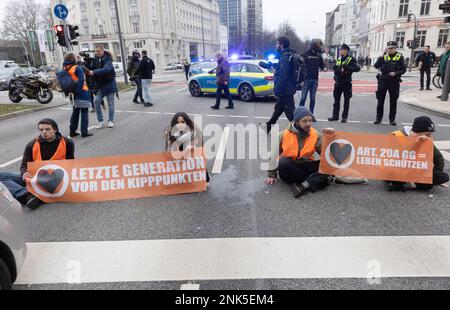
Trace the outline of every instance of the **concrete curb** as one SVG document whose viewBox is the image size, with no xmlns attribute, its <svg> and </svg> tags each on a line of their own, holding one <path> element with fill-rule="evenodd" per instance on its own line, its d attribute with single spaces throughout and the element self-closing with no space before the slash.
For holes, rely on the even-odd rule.
<svg viewBox="0 0 450 310">
<path fill-rule="evenodd" d="M 440 108 L 435 106 L 425 105 L 415 96 L 412 94 L 416 92 L 415 90 L 408 90 L 406 91 L 401 93 L 400 100 L 403 103 L 411 107 L 412 107 L 430 112 L 436 114 L 441 117 L 450 118 L 450 111 L 443 109 Z M 450 102 L 448 102 L 449 107 L 450 106 Z"/>
<path fill-rule="evenodd" d="M 6 119 L 12 118 L 24 115 L 29 114 L 40 111 L 51 109 L 59 107 L 66 105 L 68 105 L 68 103 L 60 103 L 62 104 L 57 104 L 49 106 L 40 107 L 38 108 L 34 108 L 26 110 L 15 112 L 3 115 L 0 115 L 0 121 Z"/>
<path fill-rule="evenodd" d="M 163 80 L 159 81 L 152 81 L 152 84 L 162 84 L 174 82 L 174 80 Z M 131 86 L 128 88 L 124 89 L 118 92 L 120 93 L 127 92 L 133 89 L 135 89 L 135 86 Z"/>
</svg>

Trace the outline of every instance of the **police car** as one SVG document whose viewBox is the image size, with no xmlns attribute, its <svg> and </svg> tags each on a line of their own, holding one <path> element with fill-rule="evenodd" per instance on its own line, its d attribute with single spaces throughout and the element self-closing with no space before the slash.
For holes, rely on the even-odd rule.
<svg viewBox="0 0 450 310">
<path fill-rule="evenodd" d="M 231 94 L 239 96 L 242 101 L 249 102 L 258 97 L 266 97 L 274 95 L 274 74 L 271 69 L 267 69 L 261 66 L 261 61 L 257 60 L 239 60 L 239 61 L 230 61 L 230 71 L 231 73 L 229 86 Z M 210 73 L 204 73 L 191 77 L 188 83 L 190 94 L 195 97 L 199 97 L 205 94 L 210 94 L 215 93 L 217 88 L 215 70 Z"/>
</svg>

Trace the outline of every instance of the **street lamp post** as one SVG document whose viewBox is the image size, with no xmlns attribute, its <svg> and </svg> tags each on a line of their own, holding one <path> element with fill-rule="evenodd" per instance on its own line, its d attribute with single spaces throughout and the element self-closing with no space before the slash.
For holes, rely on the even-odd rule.
<svg viewBox="0 0 450 310">
<path fill-rule="evenodd" d="M 412 70 L 412 66 L 414 57 L 414 53 L 416 46 L 416 42 L 418 27 L 418 20 L 415 14 L 411 13 L 408 16 L 407 22 L 409 23 L 413 17 L 415 22 L 413 39 L 411 47 L 411 56 L 409 66 L 409 72 L 413 71 Z"/>
<path fill-rule="evenodd" d="M 118 26 L 118 30 L 120 46 L 122 56 L 122 60 L 123 72 L 124 76 L 125 84 L 128 85 L 128 80 L 126 64 L 126 57 L 125 53 L 124 42 L 122 36 L 121 24 L 119 14 L 118 1 L 116 0 L 114 0 L 115 5 L 116 17 Z"/>
<path fill-rule="evenodd" d="M 205 39 L 204 28 L 203 11 L 203 7 L 201 3 L 200 5 L 201 15 L 202 31 L 202 38 L 203 54 L 203 58 L 204 60 L 206 56 L 205 49 Z"/>
</svg>

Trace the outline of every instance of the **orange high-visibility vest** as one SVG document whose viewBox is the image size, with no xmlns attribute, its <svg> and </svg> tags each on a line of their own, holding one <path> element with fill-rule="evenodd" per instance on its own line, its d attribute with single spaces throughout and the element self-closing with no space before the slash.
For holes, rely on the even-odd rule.
<svg viewBox="0 0 450 310">
<path fill-rule="evenodd" d="M 296 160 L 302 158 L 313 160 L 314 159 L 314 155 L 316 151 L 316 145 L 319 139 L 319 135 L 317 131 L 312 127 L 309 134 L 306 138 L 302 149 L 299 151 L 298 135 L 294 133 L 289 130 L 286 130 L 283 135 L 282 142 L 282 152 L 281 156 L 289 158 Z"/>
<path fill-rule="evenodd" d="M 71 69 L 67 69 L 69 67 L 66 67 L 66 71 L 67 70 L 71 77 L 75 82 L 79 82 L 77 81 L 79 80 L 75 73 L 76 70 L 78 66 L 77 65 L 73 65 L 73 66 L 69 68 Z M 86 80 L 84 80 L 83 87 L 83 91 L 88 91 L 89 89 L 86 83 Z"/>
<path fill-rule="evenodd" d="M 403 132 L 399 131 L 394 131 L 396 132 L 392 132 L 391 134 L 397 137 L 405 137 L 405 134 Z"/>
<path fill-rule="evenodd" d="M 62 137 L 58 147 L 54 155 L 53 156 L 50 160 L 66 160 L 67 150 L 67 146 L 64 138 Z M 33 162 L 39 162 L 43 161 L 42 159 L 39 138 L 37 138 L 32 150 L 33 156 Z"/>
</svg>

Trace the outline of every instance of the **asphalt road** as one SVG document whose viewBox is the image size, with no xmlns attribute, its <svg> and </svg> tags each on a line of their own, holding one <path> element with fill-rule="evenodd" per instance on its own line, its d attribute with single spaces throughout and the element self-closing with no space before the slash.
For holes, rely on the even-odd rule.
<svg viewBox="0 0 450 310">
<path fill-rule="evenodd" d="M 290 187 L 282 183 L 270 188 L 264 185 L 265 172 L 260 170 L 260 160 L 226 159 L 212 177 L 210 188 L 206 193 L 168 197 L 100 203 L 70 204 L 62 203 L 47 205 L 33 212 L 24 210 L 28 227 L 27 240 L 31 245 L 50 244 L 55 246 L 54 258 L 58 259 L 58 246 L 76 246 L 75 242 L 92 242 L 111 247 L 119 257 L 123 254 L 118 250 L 132 242 L 137 246 L 161 246 L 166 250 L 153 254 L 163 258 L 170 258 L 164 243 L 190 239 L 199 253 L 206 250 L 202 240 L 210 240 L 224 245 L 220 249 L 214 248 L 210 263 L 217 263 L 217 270 L 207 270 L 208 277 L 188 278 L 175 273 L 164 279 L 171 266 L 160 266 L 163 280 L 139 277 L 139 273 L 145 273 L 146 264 L 135 264 L 127 274 L 109 282 L 101 275 L 91 274 L 89 283 L 75 285 L 40 282 L 40 269 L 36 267 L 33 282 L 17 285 L 14 289 L 179 289 L 183 284 L 190 283 L 201 289 L 443 289 L 450 288 L 449 269 L 426 274 L 405 277 L 394 273 L 372 286 L 365 277 L 348 276 L 339 263 L 345 253 L 338 250 L 343 241 L 355 240 L 355 248 L 362 248 L 367 241 L 364 237 L 381 237 L 379 246 L 387 252 L 392 250 L 390 242 L 398 236 L 450 236 L 449 190 L 437 188 L 430 192 L 388 193 L 382 182 L 373 181 L 366 185 L 350 186 L 333 186 L 317 194 L 310 194 L 299 200 L 293 198 Z M 162 135 L 173 114 L 180 111 L 201 115 L 203 125 L 216 124 L 223 128 L 233 124 L 249 125 L 267 121 L 273 111 L 274 101 L 264 99 L 250 103 L 236 102 L 235 110 L 210 111 L 209 107 L 214 104 L 214 98 L 209 96 L 198 98 L 191 97 L 181 76 L 170 76 L 176 80 L 171 83 L 153 85 L 152 90 L 155 107 L 147 108 L 131 103 L 133 92 L 123 93 L 117 107 L 116 128 L 91 131 L 96 135 L 88 139 L 75 139 L 77 158 L 113 155 L 122 155 L 161 151 L 163 147 Z M 36 123 L 44 117 L 54 118 L 59 124 L 63 134 L 68 134 L 69 106 L 52 109 L 1 121 L 0 171 L 18 171 L 20 161 L 14 162 L 22 153 L 24 146 L 37 134 Z M 330 255 L 332 249 L 337 248 L 325 263 L 336 268 L 336 273 L 321 273 L 322 267 L 312 265 L 312 275 L 305 277 L 298 275 L 290 277 L 289 270 L 281 272 L 283 266 L 295 266 L 295 262 L 284 260 L 274 262 L 270 252 L 255 250 L 250 246 L 237 251 L 228 241 L 251 237 L 250 245 L 259 246 L 256 242 L 262 240 L 286 247 L 284 240 L 307 242 L 311 238 L 324 238 L 328 245 L 318 249 L 304 248 L 286 249 L 287 257 L 311 252 L 311 257 Z M 364 89 L 353 96 L 349 124 L 325 122 L 331 112 L 333 101 L 330 89 L 324 87 L 318 97 L 316 106 L 317 130 L 332 126 L 340 131 L 378 133 L 388 133 L 396 129 L 386 124 L 378 126 L 368 123 L 374 120 L 376 105 L 374 95 Z M 229 254 L 235 260 L 252 258 L 255 265 L 269 266 L 274 276 L 266 278 L 264 271 L 252 278 L 244 278 L 228 266 Z M 435 141 L 450 141 L 450 119 L 431 114 L 438 127 Z M 414 117 L 429 114 L 399 103 L 398 118 L 399 125 L 411 123 Z M 190 271 L 197 262 L 192 252 L 179 253 L 180 271 Z M 394 258 L 393 268 L 416 259 L 418 265 L 422 264 L 420 254 L 407 252 Z M 374 73 L 360 73 L 355 78 L 361 80 L 374 80 Z M 404 78 L 412 88 L 417 77 L 413 75 Z M 212 171 L 216 163 L 210 159 L 208 169 Z M 279 125 L 284 128 L 289 123 L 283 118 Z M 86 255 L 103 257 L 94 250 Z M 95 117 L 92 113 L 90 126 L 95 125 Z"/>
</svg>

